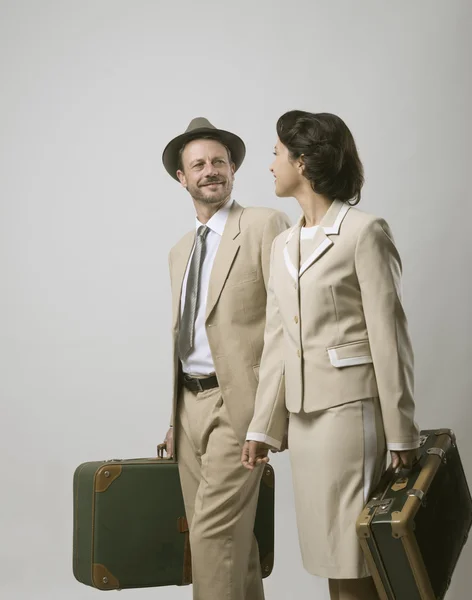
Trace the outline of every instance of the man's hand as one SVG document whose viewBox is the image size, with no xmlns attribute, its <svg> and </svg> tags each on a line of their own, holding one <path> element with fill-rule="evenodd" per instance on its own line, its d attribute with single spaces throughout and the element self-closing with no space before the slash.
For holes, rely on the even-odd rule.
<svg viewBox="0 0 472 600">
<path fill-rule="evenodd" d="M 173 427 L 170 427 L 166 435 L 164 442 L 166 445 L 166 452 L 168 456 L 169 457 L 173 457 L 174 449 L 173 431 Z"/>
<path fill-rule="evenodd" d="M 243 447 L 241 461 L 244 467 L 252 471 L 257 466 L 268 463 L 269 459 L 267 455 L 270 448 L 267 444 L 261 442 L 251 441 L 246 441 Z"/>
<path fill-rule="evenodd" d="M 391 457 L 392 465 L 393 469 L 402 468 L 410 469 L 414 465 L 417 460 L 418 456 L 418 449 L 412 449 L 414 450 L 400 451 L 391 451 Z"/>
</svg>

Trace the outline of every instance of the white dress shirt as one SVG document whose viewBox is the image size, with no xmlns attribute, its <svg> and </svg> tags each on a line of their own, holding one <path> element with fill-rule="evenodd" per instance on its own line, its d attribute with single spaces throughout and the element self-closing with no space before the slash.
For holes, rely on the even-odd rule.
<svg viewBox="0 0 472 600">
<path fill-rule="evenodd" d="M 313 239 L 319 227 L 318 225 L 314 225 L 316 226 L 306 227 L 301 227 L 300 232 L 300 239 L 301 241 L 309 239 Z"/>
<path fill-rule="evenodd" d="M 205 319 L 208 291 L 211 273 L 215 258 L 233 201 L 232 198 L 215 213 L 206 224 L 209 229 L 205 242 L 205 253 L 200 275 L 199 303 L 196 314 L 195 323 L 194 348 L 182 362 L 182 369 L 184 373 L 195 375 L 208 375 L 213 374 L 215 370 L 205 326 Z M 193 254 L 193 249 L 185 273 L 182 287 L 180 311 L 182 316 L 184 308 L 189 268 Z M 203 224 L 196 218 L 196 231 Z"/>
</svg>

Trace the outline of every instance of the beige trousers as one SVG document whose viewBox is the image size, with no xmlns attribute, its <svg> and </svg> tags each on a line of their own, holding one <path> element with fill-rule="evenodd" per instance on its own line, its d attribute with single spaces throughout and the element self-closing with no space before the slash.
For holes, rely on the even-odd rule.
<svg viewBox="0 0 472 600">
<path fill-rule="evenodd" d="M 176 425 L 176 449 L 180 476 L 190 534 L 190 543 L 192 556 L 193 600 L 264 600 L 258 548 L 253 531 L 260 480 L 262 470 L 249 471 L 241 465 L 241 446 L 233 430 L 219 387 L 196 394 L 183 388 L 179 398 L 178 417 Z"/>
</svg>

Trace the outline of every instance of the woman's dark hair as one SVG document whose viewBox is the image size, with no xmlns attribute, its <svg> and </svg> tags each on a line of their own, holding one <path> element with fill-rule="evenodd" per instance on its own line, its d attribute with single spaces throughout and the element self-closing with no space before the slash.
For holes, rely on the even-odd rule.
<svg viewBox="0 0 472 600">
<path fill-rule="evenodd" d="M 277 133 L 280 140 L 288 149 L 291 160 L 295 160 L 303 155 L 305 168 L 303 174 L 309 180 L 314 191 L 332 200 L 337 199 L 353 205 L 358 203 L 361 198 L 361 189 L 364 182 L 363 169 L 352 134 L 343 120 L 334 114 L 324 113 L 313 113 L 295 110 L 286 113 L 280 117 L 277 123 Z"/>
</svg>

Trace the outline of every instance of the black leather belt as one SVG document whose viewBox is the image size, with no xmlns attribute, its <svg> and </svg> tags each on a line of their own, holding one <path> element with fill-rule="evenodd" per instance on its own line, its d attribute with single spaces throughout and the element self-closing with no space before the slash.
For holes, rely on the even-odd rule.
<svg viewBox="0 0 472 600">
<path fill-rule="evenodd" d="M 212 375 L 207 377 L 200 378 L 192 377 L 184 373 L 182 375 L 182 382 L 185 387 L 189 390 L 195 393 L 218 387 L 219 383 L 216 375 Z"/>
</svg>

